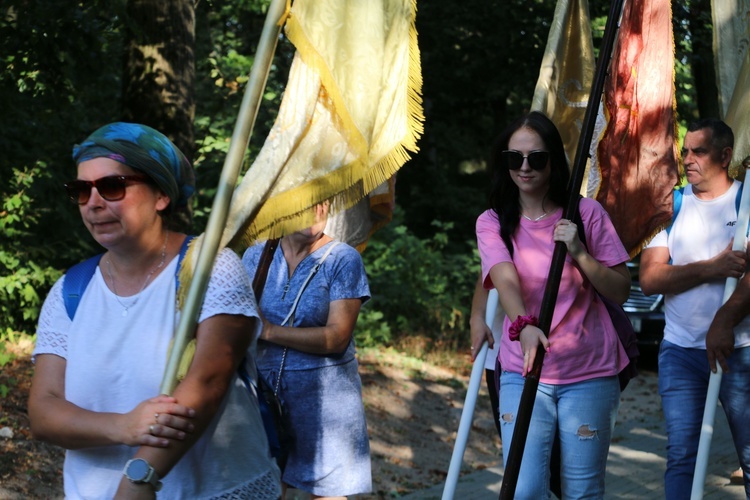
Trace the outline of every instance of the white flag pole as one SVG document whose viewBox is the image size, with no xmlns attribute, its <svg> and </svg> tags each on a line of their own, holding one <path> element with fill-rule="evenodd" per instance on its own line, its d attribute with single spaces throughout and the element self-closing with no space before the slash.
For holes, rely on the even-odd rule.
<svg viewBox="0 0 750 500">
<path fill-rule="evenodd" d="M 482 345 L 473 365 L 464 406 L 462 412 L 456 439 L 442 497 L 443 500 L 453 500 L 461 466 L 467 443 L 475 406 L 484 369 L 488 350 L 488 344 L 486 340 Z M 496 289 L 491 289 L 488 294 L 485 319 L 486 324 L 491 327 L 496 313 L 498 301 L 498 295 Z"/>
<path fill-rule="evenodd" d="M 707 469 L 710 447 L 713 434 L 716 408 L 717 407 L 722 376 L 722 370 L 718 363 L 716 373 L 711 372 L 707 393 L 695 468 L 692 485 L 691 500 L 702 500 Z M 746 174 L 750 167 L 750 156 L 743 161 L 746 173 L 743 185 L 741 198 L 732 250 L 737 251 L 746 251 L 746 238 L 750 216 L 750 179 Z M 735 290 L 738 280 L 737 278 L 727 278 L 722 303 L 726 302 Z"/>
</svg>

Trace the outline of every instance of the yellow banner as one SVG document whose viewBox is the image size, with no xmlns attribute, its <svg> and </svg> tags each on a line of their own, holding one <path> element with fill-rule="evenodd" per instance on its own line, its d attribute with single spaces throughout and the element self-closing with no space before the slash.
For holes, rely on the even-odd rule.
<svg viewBox="0 0 750 500">
<path fill-rule="evenodd" d="M 416 0 L 295 0 L 286 25 L 287 36 L 297 49 L 277 119 L 261 151 L 234 194 L 229 219 L 222 243 L 240 250 L 255 241 L 280 236 L 311 225 L 311 206 L 330 199 L 333 213 L 353 206 L 377 188 L 387 182 L 417 149 L 416 143 L 422 132 L 421 70 L 415 25 Z"/>
</svg>

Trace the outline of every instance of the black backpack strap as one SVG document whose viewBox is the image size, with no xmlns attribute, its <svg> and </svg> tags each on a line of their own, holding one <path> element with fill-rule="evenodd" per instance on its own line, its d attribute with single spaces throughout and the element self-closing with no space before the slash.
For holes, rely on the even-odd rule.
<svg viewBox="0 0 750 500">
<path fill-rule="evenodd" d="M 584 224 L 581 216 L 580 209 L 580 202 L 583 197 L 579 195 L 579 203 L 577 206 L 573 222 L 577 227 L 579 239 L 582 243 L 588 252 L 587 242 L 585 232 Z"/>
</svg>

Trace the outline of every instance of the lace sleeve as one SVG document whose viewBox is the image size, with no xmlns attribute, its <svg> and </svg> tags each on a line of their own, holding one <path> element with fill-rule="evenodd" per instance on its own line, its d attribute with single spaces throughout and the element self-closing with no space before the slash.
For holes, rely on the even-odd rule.
<svg viewBox="0 0 750 500">
<path fill-rule="evenodd" d="M 232 250 L 224 249 L 218 255 L 214 266 L 199 319 L 199 323 L 210 317 L 220 314 L 234 314 L 252 317 L 259 317 L 255 298 L 251 288 L 250 280 L 238 256 Z"/>
<path fill-rule="evenodd" d="M 55 354 L 67 360 L 68 335 L 72 321 L 68 317 L 65 308 L 62 293 L 62 284 L 65 277 L 61 277 L 52 287 L 43 305 L 38 323 L 36 344 L 32 356 L 32 363 L 37 355 L 42 354 Z"/>
</svg>

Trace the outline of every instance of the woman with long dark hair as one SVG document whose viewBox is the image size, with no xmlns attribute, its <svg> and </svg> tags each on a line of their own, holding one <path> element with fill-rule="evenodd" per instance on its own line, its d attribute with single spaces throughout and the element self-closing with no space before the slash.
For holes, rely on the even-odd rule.
<svg viewBox="0 0 750 500">
<path fill-rule="evenodd" d="M 629 362 L 599 294 L 618 303 L 624 302 L 629 294 L 630 278 L 625 264 L 628 256 L 606 212 L 595 200 L 580 199 L 579 210 L 585 234 L 585 244 L 580 240 L 577 224 L 561 217 L 569 199 L 569 169 L 560 134 L 553 123 L 542 113 L 533 112 L 518 119 L 499 136 L 493 147 L 492 166 L 495 172 L 491 196 L 491 207 L 478 218 L 476 230 L 482 263 L 482 279 L 485 288 L 495 287 L 507 316 L 504 322 L 499 358 L 502 371 L 500 378 L 500 421 L 505 458 L 510 447 L 525 376 L 530 371 L 538 348 L 546 349 L 546 353 L 517 485 L 516 498 L 545 498 L 549 496 L 550 460 L 555 433 L 560 437 L 562 498 L 603 498 L 607 455 L 619 402 L 620 389 L 617 375 Z M 537 325 L 555 242 L 564 242 L 567 250 L 557 301 L 548 337 Z"/>
</svg>

